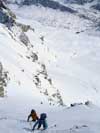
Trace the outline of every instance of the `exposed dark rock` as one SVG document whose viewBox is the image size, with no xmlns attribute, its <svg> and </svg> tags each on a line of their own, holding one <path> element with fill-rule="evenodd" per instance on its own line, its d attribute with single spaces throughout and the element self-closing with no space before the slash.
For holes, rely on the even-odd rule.
<svg viewBox="0 0 100 133">
<path fill-rule="evenodd" d="M 7 6 L 5 4 L 5 0 L 0 0 L 0 23 L 7 24 L 5 25 L 9 28 L 13 25 L 14 21 L 15 18 L 16 20 L 16 15 L 12 12 L 11 11 L 8 7 L 7 9 Z M 5 9 L 5 10 L 4 11 L 4 9 Z"/>
<path fill-rule="evenodd" d="M 7 7 L 5 5 L 4 0 L 0 0 L 0 9 L 7 9 Z"/>
<path fill-rule="evenodd" d="M 44 43 L 44 36 L 41 36 L 40 38 L 42 42 L 43 45 Z"/>
<path fill-rule="evenodd" d="M 85 19 L 90 20 L 90 18 L 84 14 L 79 14 L 79 17 Z"/>
<path fill-rule="evenodd" d="M 43 104 L 42 100 L 40 104 Z"/>
<path fill-rule="evenodd" d="M 76 34 L 80 34 L 80 32 L 76 32 Z"/>
<path fill-rule="evenodd" d="M 30 56 L 26 56 L 27 59 L 30 59 Z"/>
<path fill-rule="evenodd" d="M 33 81 L 38 88 L 41 84 L 41 82 L 39 76 L 35 75 Z"/>
<path fill-rule="evenodd" d="M 30 42 L 28 36 L 23 32 L 22 32 L 19 37 L 20 41 L 26 45 L 27 47 Z"/>
<path fill-rule="evenodd" d="M 40 73 L 44 74 L 46 77 L 48 76 L 45 64 L 41 64 L 42 71 Z"/>
<path fill-rule="evenodd" d="M 9 19 L 9 16 L 1 10 L 0 11 L 0 23 L 7 23 Z"/>
<path fill-rule="evenodd" d="M 37 61 L 38 59 L 38 55 L 36 53 L 32 52 L 30 57 L 31 57 L 33 62 Z"/>
<path fill-rule="evenodd" d="M 82 105 L 84 103 L 73 103 L 69 105 L 71 106 L 69 107 L 74 107 L 78 105 Z"/>
<path fill-rule="evenodd" d="M 96 10 L 100 11 L 100 3 L 96 3 L 98 4 L 92 6 L 90 7 Z"/>
<path fill-rule="evenodd" d="M 84 30 L 79 31 L 75 32 L 77 34 L 81 34 L 79 33 L 84 32 Z"/>
<path fill-rule="evenodd" d="M 46 89 L 44 93 L 44 95 L 48 95 L 46 96 L 50 95 L 48 94 L 48 90 Z"/>
<path fill-rule="evenodd" d="M 20 71 L 24 72 L 26 70 L 23 69 Z"/>
<path fill-rule="evenodd" d="M 93 2 L 95 0 L 64 0 L 65 3 L 70 3 L 84 5 L 82 4 Z"/>
<path fill-rule="evenodd" d="M 57 9 L 64 12 L 76 13 L 76 11 L 70 8 L 63 5 L 58 2 L 50 0 L 24 0 L 24 2 L 22 2 L 22 5 L 33 5 L 31 4 L 37 5 L 35 6 L 41 5 L 45 7 L 48 7 L 53 9 Z"/>
<path fill-rule="evenodd" d="M 12 27 L 15 21 L 13 17 L 6 13 L 2 10 L 0 10 L 0 23 L 5 24 L 10 30 L 10 27 Z"/>
<path fill-rule="evenodd" d="M 50 84 L 52 85 L 52 80 L 53 79 L 49 78 L 47 79 Z"/>
<path fill-rule="evenodd" d="M 8 76 L 8 72 L 4 71 L 2 64 L 0 62 L 0 97 L 4 97 L 5 94 L 5 90 L 4 89 L 7 85 L 9 79 Z"/>
<path fill-rule="evenodd" d="M 91 102 L 90 101 L 86 101 L 85 104 L 85 105 L 89 106 L 87 105 L 90 105 Z"/>
<path fill-rule="evenodd" d="M 16 23 L 16 25 L 22 29 L 22 32 L 28 32 L 26 31 L 30 30 L 34 31 L 34 29 L 29 26 L 31 25 L 20 24 L 22 23 Z"/>
<path fill-rule="evenodd" d="M 53 96 L 53 97 L 58 99 L 58 104 L 64 106 L 64 103 L 61 95 L 58 89 L 57 92 L 51 95 Z"/>
<path fill-rule="evenodd" d="M 98 32 L 99 30 L 100 32 L 100 22 L 97 22 L 96 26 L 95 26 Z"/>
</svg>

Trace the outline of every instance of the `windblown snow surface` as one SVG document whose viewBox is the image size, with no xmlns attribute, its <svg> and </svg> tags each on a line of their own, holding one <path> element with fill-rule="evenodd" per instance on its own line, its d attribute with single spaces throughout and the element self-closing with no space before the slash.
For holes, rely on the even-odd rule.
<svg viewBox="0 0 100 133">
<path fill-rule="evenodd" d="M 0 99 L 0 133 L 26 133 L 31 132 L 24 129 L 27 128 L 32 128 L 33 123 L 26 122 L 27 116 L 32 108 L 36 110 L 38 114 L 45 112 L 47 113 L 48 117 L 47 119 L 49 127 L 46 131 L 36 131 L 34 132 L 59 133 L 100 133 L 100 82 L 99 83 L 100 77 L 100 40 L 99 33 L 95 31 L 94 27 L 92 27 L 91 21 L 86 19 L 81 18 L 77 15 L 65 12 L 61 12 L 58 10 L 53 10 L 48 8 L 32 6 L 25 6 L 19 7 L 15 5 L 9 5 L 10 9 L 15 13 L 17 17 L 16 21 L 23 24 L 27 24 L 34 28 L 34 32 L 30 30 L 26 32 L 30 42 L 30 44 L 27 48 L 18 38 L 20 30 L 18 27 L 13 27 L 11 31 L 2 24 L 0 24 L 0 62 L 2 62 L 4 69 L 9 72 L 10 80 L 6 89 L 7 93 L 7 97 Z M 61 106 L 56 105 L 57 101 L 54 98 L 54 103 L 50 105 L 48 102 L 48 97 L 41 93 L 46 87 L 50 95 L 56 92 L 56 88 L 59 89 L 61 95 L 65 105 L 69 105 L 72 103 L 77 103 L 84 102 L 88 100 L 92 102 L 89 105 L 77 104 L 73 107 Z M 48 74 L 52 80 L 53 84 L 52 88 L 48 83 L 43 77 L 43 75 L 40 75 L 41 83 L 42 90 L 38 89 L 33 82 L 33 78 L 34 74 L 40 72 L 42 68 L 40 64 L 45 64 Z M 29 56 L 32 51 L 38 54 L 38 62 L 33 62 L 25 57 Z M 44 36 L 43 40 L 39 39 Z M 98 11 L 96 15 L 99 15 Z M 33 47 L 30 46 L 32 43 Z"/>
</svg>

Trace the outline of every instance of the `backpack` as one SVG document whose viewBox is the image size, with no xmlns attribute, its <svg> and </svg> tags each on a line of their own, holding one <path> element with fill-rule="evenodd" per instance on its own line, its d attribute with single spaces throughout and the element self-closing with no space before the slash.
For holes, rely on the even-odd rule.
<svg viewBox="0 0 100 133">
<path fill-rule="evenodd" d="M 47 118 L 47 114 L 46 113 L 42 113 L 40 116 L 40 120 L 41 119 L 43 120 Z"/>
</svg>

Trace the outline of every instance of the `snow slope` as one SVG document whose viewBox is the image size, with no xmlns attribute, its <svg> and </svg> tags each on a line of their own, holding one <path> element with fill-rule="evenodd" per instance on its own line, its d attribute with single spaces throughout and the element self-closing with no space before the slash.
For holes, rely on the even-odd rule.
<svg viewBox="0 0 100 133">
<path fill-rule="evenodd" d="M 7 89 L 7 94 L 8 98 L 10 96 L 16 97 L 16 98 L 20 96 L 20 97 L 24 96 L 28 98 L 29 97 L 33 97 L 37 99 L 42 95 L 39 93 L 45 93 L 45 92 L 48 86 L 48 96 L 47 96 L 49 99 L 49 95 L 55 94 L 57 91 L 57 89 L 52 86 L 49 82 L 48 76 L 45 69 L 44 71 L 44 69 L 43 65 L 46 59 L 44 55 L 47 54 L 49 60 L 49 56 L 52 58 L 52 56 L 50 56 L 49 53 L 46 52 L 45 51 L 46 47 L 41 47 L 42 44 L 40 44 L 40 49 L 38 45 L 36 45 L 36 48 L 32 49 L 34 48 L 30 45 L 26 47 L 25 44 L 24 44 L 18 40 L 17 36 L 20 36 L 17 34 L 21 32 L 18 31 L 18 27 L 14 27 L 13 31 L 14 30 L 16 31 L 15 34 L 7 29 L 7 28 L 1 25 L 1 31 L 0 38 L 1 43 L 0 48 L 0 59 L 4 67 L 9 73 L 10 79 Z M 37 62 L 32 61 L 30 57 L 30 53 L 31 55 L 34 51 L 38 53 L 38 51 L 40 51 L 39 56 L 40 61 Z M 32 31 L 31 30 L 30 34 L 34 35 Z M 39 82 L 41 82 L 41 85 L 39 85 Z M 41 62 L 41 59 L 42 60 L 44 61 Z M 55 95 L 55 99 L 57 100 Z M 43 100 L 39 100 L 40 102 Z M 45 53 L 43 54 L 43 52 L 45 52 Z M 5 39 L 6 36 L 6 41 Z M 45 78 L 46 75 L 46 80 Z M 34 85 L 36 84 L 37 86 Z M 41 48 L 41 52 L 40 50 Z M 40 99 L 42 99 L 41 97 Z M 37 87 L 39 88 L 36 88 Z"/>
<path fill-rule="evenodd" d="M 60 132 L 61 133 L 99 133 L 100 127 L 99 125 L 100 121 L 99 117 L 100 109 L 94 105 L 91 104 L 87 106 L 85 105 L 76 105 L 75 107 L 67 108 L 63 108 L 59 110 L 58 108 L 46 108 L 46 106 L 33 106 L 38 112 L 39 113 L 46 111 L 48 115 L 48 123 L 49 127 L 46 131 L 42 131 L 43 132 L 43 133 L 47 132 L 52 133 L 50 132 L 56 133 Z M 3 133 L 7 133 L 5 132 L 11 133 L 13 132 L 18 133 L 22 133 L 20 132 L 26 133 L 30 133 L 32 128 L 32 125 L 35 123 L 27 122 L 26 123 L 27 115 L 29 113 L 29 109 L 31 109 L 32 105 L 31 107 L 28 103 L 28 106 L 24 101 L 22 105 L 20 101 L 19 104 L 17 100 L 16 106 L 12 101 L 10 101 L 7 99 L 2 100 L 4 101 L 0 100 L 1 104 L 0 109 L 0 131 Z M 41 131 L 37 131 L 34 132 L 40 133 Z M 60 114 L 62 115 L 59 115 Z"/>
<path fill-rule="evenodd" d="M 51 61 L 45 61 L 46 67 L 47 65 L 47 70 L 56 85 L 60 90 L 65 103 L 69 104 L 76 101 L 80 101 L 79 102 L 88 100 L 92 101 L 97 104 L 100 104 L 99 97 L 100 93 L 99 92 L 99 69 L 100 65 L 99 55 L 100 57 L 99 51 L 100 47 L 99 40 L 100 42 L 99 36 L 94 36 L 95 31 L 91 29 L 91 21 L 80 18 L 79 16 L 68 13 L 63 13 L 59 11 L 55 11 L 50 9 L 46 9 L 42 7 L 38 7 L 32 6 L 27 7 L 25 6 L 20 8 L 16 7 L 16 9 L 11 6 L 12 10 L 16 13 L 18 18 L 17 22 L 22 22 L 26 24 L 30 24 L 34 29 L 35 26 L 35 31 L 37 35 L 41 35 L 44 36 L 44 45 L 48 48 L 52 50 L 53 50 L 54 56 L 54 61 L 52 57 Z M 29 33 L 28 35 L 31 41 L 31 34 Z M 44 55 L 45 59 L 48 59 L 46 55 Z M 81 34 L 77 34 L 78 31 Z M 24 15 L 24 12 L 28 12 L 26 13 Z M 30 12 L 27 11 L 30 9 Z M 91 36 L 90 34 L 91 31 Z M 33 39 L 32 42 L 33 44 Z M 49 51 L 48 49 L 47 52 Z"/>
<path fill-rule="evenodd" d="M 15 13 L 17 17 L 16 22 L 23 24 L 30 25 L 31 27 L 25 34 L 28 38 L 28 43 L 24 44 L 20 39 L 20 35 L 22 35 L 22 29 L 17 24 L 13 26 L 10 31 L 4 24 L 0 24 L 0 62 L 2 62 L 4 69 L 8 71 L 9 73 L 10 80 L 7 87 L 5 88 L 7 91 L 7 95 L 4 99 L 0 99 L 0 129 L 2 133 L 10 133 L 14 132 L 17 133 L 28 132 L 23 128 L 32 128 L 30 124 L 26 122 L 27 116 L 31 109 L 35 108 L 39 115 L 42 112 L 47 112 L 48 116 L 48 123 L 50 127 L 56 125 L 56 127 L 50 128 L 45 132 L 52 132 L 56 133 L 60 132 L 77 133 L 99 133 L 100 129 L 99 125 L 100 121 L 99 116 L 100 110 L 98 106 L 100 106 L 100 99 L 99 101 L 100 93 L 100 85 L 99 81 L 100 77 L 100 51 L 100 43 L 99 32 L 95 31 L 94 22 L 88 19 L 85 19 L 78 14 L 72 14 L 68 12 L 64 13 L 57 10 L 42 7 L 30 6 L 29 7 L 25 6 L 19 7 L 16 5 L 9 5 L 9 8 Z M 68 105 L 75 102 L 84 102 L 88 100 L 92 101 L 94 104 L 84 105 L 83 104 L 68 108 L 66 107 L 58 106 L 62 101 L 63 100 L 64 104 Z M 38 59 L 34 61 L 34 52 L 38 57 Z M 93 18 L 96 16 L 93 13 Z M 91 11 L 88 15 L 92 14 Z M 96 14 L 98 19 L 99 15 Z"/>
</svg>

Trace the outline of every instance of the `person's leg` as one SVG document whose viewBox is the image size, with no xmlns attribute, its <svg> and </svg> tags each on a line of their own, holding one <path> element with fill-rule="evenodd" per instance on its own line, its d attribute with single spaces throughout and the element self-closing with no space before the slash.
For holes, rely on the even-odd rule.
<svg viewBox="0 0 100 133">
<path fill-rule="evenodd" d="M 38 129 L 41 127 L 42 123 L 42 121 L 40 119 L 39 121 L 37 130 Z"/>
<path fill-rule="evenodd" d="M 39 120 L 37 120 L 34 125 L 32 130 L 34 130 L 37 125 L 39 124 Z"/>
<path fill-rule="evenodd" d="M 48 128 L 48 125 L 46 120 L 43 120 L 43 128 L 44 130 Z"/>
</svg>

